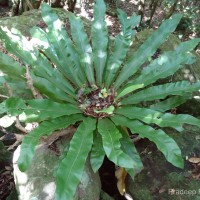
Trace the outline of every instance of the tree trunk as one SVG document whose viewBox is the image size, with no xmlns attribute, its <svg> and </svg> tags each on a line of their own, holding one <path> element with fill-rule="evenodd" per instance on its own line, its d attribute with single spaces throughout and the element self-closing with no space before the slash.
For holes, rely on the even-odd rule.
<svg viewBox="0 0 200 200">
<path fill-rule="evenodd" d="M 47 3 L 53 7 L 62 7 L 62 0 L 12 0 L 13 5 L 12 6 L 12 16 L 19 15 L 26 11 L 33 9 L 38 9 L 41 3 L 43 2 Z M 65 0 L 68 4 L 68 2 L 72 2 L 74 4 L 70 4 L 70 8 L 73 10 L 76 2 L 76 0 Z"/>
<path fill-rule="evenodd" d="M 74 9 L 77 2 L 77 0 L 67 0 L 67 3 L 68 9 L 70 12 L 74 12 Z"/>
<path fill-rule="evenodd" d="M 41 2 L 41 0 L 34 0 L 36 1 L 30 0 L 13 0 L 12 3 L 13 3 L 12 8 L 12 16 L 17 15 L 19 15 L 26 11 L 33 9 L 35 9 L 39 8 L 39 6 Z"/>
<path fill-rule="evenodd" d="M 175 11 L 178 1 L 179 0 L 175 0 L 174 4 L 172 5 L 168 13 L 165 18 L 166 19 L 170 18 Z"/>
<path fill-rule="evenodd" d="M 149 22 L 149 27 L 151 27 L 151 22 L 154 15 L 157 7 L 158 7 L 159 0 L 154 0 L 153 2 L 152 0 L 151 8 L 150 6 L 151 12 Z"/>
<path fill-rule="evenodd" d="M 144 0 L 140 0 L 139 4 L 138 13 L 141 17 L 140 24 L 140 26 L 143 20 L 145 9 L 145 1 Z"/>
</svg>

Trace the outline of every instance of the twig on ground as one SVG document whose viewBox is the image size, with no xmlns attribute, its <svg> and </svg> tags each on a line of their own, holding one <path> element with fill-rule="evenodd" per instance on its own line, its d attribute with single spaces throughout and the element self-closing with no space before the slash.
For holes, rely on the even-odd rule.
<svg viewBox="0 0 200 200">
<path fill-rule="evenodd" d="M 26 0 L 26 3 L 30 10 L 35 8 L 33 6 L 32 3 L 28 0 Z"/>
<path fill-rule="evenodd" d="M 33 81 L 30 74 L 29 68 L 30 67 L 26 66 L 26 76 L 25 76 L 27 80 L 27 84 L 29 89 L 31 90 L 33 95 L 35 99 L 43 99 L 42 95 L 39 93 L 40 92 L 36 90 L 33 85 Z"/>
<path fill-rule="evenodd" d="M 8 140 L 8 138 L 16 139 L 15 143 L 9 146 L 7 150 L 12 150 L 21 143 L 22 139 L 26 136 L 25 135 L 17 134 L 8 132 L 2 127 L 0 127 L 0 129 L 5 135 L 4 134 L 1 138 L 0 136 L 0 141 L 4 141 Z"/>
<path fill-rule="evenodd" d="M 4 85 L 7 90 L 10 97 L 14 96 L 13 95 L 13 93 L 11 87 L 6 83 L 4 83 Z"/>
<path fill-rule="evenodd" d="M 19 116 L 16 117 L 16 122 L 15 127 L 20 130 L 24 133 L 28 133 L 28 132 L 21 124 L 19 120 Z"/>
<path fill-rule="evenodd" d="M 133 144 L 134 143 L 136 143 L 142 139 L 140 136 L 138 136 L 132 139 Z"/>
<path fill-rule="evenodd" d="M 19 118 L 19 116 L 16 116 L 16 120 L 15 127 L 24 133 L 28 133 L 28 132 L 21 124 Z M 10 86 L 6 83 L 4 83 L 5 88 L 8 90 L 8 93 L 11 98 L 13 96 L 13 92 Z"/>
<path fill-rule="evenodd" d="M 1 99 L 2 98 L 4 98 L 8 99 L 10 97 L 5 95 L 0 94 Z"/>
<path fill-rule="evenodd" d="M 77 129 L 72 126 L 71 126 L 67 128 L 62 130 L 53 132 L 50 136 L 46 137 L 42 137 L 41 140 L 48 145 L 50 145 L 60 137 L 63 136 L 68 135 L 68 137 L 71 137 L 74 133 L 76 130 Z"/>
<path fill-rule="evenodd" d="M 7 150 L 12 150 L 21 143 L 23 139 L 25 136 L 26 135 L 16 134 L 15 133 L 16 141 L 16 142 L 10 146 L 9 147 Z"/>
<path fill-rule="evenodd" d="M 0 131 L 5 134 L 9 134 L 9 132 L 7 132 L 7 131 L 4 127 L 0 126 Z M 0 139 L 1 141 L 1 137 Z"/>
<path fill-rule="evenodd" d="M 50 145 L 60 137 L 63 136 L 68 135 L 68 137 L 71 137 L 76 130 L 76 128 L 75 128 L 71 126 L 71 127 L 64 129 L 60 131 L 56 131 L 52 133 L 53 134 L 47 137 L 42 137 L 41 140 L 43 142 L 48 146 Z M 16 138 L 16 142 L 8 148 L 8 150 L 12 150 L 21 143 L 23 139 L 26 136 L 24 135 L 18 134 L 14 134 Z"/>
</svg>

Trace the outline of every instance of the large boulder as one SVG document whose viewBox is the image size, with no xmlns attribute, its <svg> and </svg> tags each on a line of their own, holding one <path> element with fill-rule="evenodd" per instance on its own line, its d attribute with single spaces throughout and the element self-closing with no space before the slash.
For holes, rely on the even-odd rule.
<svg viewBox="0 0 200 200">
<path fill-rule="evenodd" d="M 32 10 L 25 12 L 21 15 L 20 16 L 8 17 L 0 18 L 0 26 L 4 26 L 8 27 L 8 29 L 16 28 L 17 29 L 25 36 L 29 37 L 30 35 L 30 29 L 35 26 L 38 26 L 42 28 L 45 28 L 45 25 L 42 19 L 41 15 L 41 11 L 37 9 L 32 9 Z M 66 28 L 66 30 L 70 30 L 69 29 L 68 17 L 70 12 L 67 11 L 61 8 L 53 8 L 58 15 L 61 20 Z M 87 32 L 89 32 L 90 24 L 88 20 L 84 19 L 84 24 Z"/>
<path fill-rule="evenodd" d="M 55 170 L 57 167 L 60 158 L 56 154 L 55 152 L 51 150 L 45 145 L 39 145 L 37 148 L 36 153 L 30 166 L 26 172 L 21 172 L 17 166 L 17 162 L 19 155 L 20 149 L 20 145 L 16 150 L 13 157 L 14 177 L 19 200 L 54 200 L 56 186 L 55 181 Z M 73 200 L 99 200 L 101 190 L 101 186 L 100 179 L 98 173 L 94 173 L 90 165 L 89 159 L 87 159 L 82 177 L 79 185 L 77 191 Z M 63 150 L 64 146 L 62 145 L 69 143 L 69 141 L 64 143 L 59 142 L 59 149 Z"/>
</svg>

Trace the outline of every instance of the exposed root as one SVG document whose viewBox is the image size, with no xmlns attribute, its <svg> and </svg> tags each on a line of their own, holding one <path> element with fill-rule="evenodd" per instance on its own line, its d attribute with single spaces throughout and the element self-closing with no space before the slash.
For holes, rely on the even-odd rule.
<svg viewBox="0 0 200 200">
<path fill-rule="evenodd" d="M 31 90 L 33 95 L 35 99 L 43 99 L 42 95 L 39 93 L 40 92 L 36 90 L 33 85 L 33 81 L 30 74 L 29 68 L 30 67 L 26 66 L 26 76 L 25 76 L 27 80 L 27 84 L 29 89 Z"/>
<path fill-rule="evenodd" d="M 19 120 L 19 116 L 16 117 L 16 122 L 15 127 L 24 133 L 28 133 L 28 132 L 21 124 Z"/>
</svg>

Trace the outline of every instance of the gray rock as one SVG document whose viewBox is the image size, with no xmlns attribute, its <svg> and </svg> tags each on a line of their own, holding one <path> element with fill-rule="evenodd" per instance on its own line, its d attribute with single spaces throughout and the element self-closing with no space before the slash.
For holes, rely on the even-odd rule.
<svg viewBox="0 0 200 200">
<path fill-rule="evenodd" d="M 107 194 L 107 193 L 102 190 L 100 196 L 100 200 L 115 200 Z"/>
<path fill-rule="evenodd" d="M 13 157 L 14 176 L 16 187 L 18 194 L 19 200 L 53 200 L 55 192 L 56 187 L 54 174 L 59 160 L 59 157 L 54 154 L 53 151 L 49 150 L 45 145 L 41 145 L 37 147 L 36 153 L 30 166 L 26 172 L 21 172 L 16 164 L 19 156 L 20 146 L 16 150 Z M 89 159 L 87 159 L 84 171 L 82 177 L 81 181 L 78 187 L 75 195 L 74 200 L 99 200 L 100 193 L 101 189 L 101 185 L 100 180 L 98 174 L 93 172 L 89 163 Z"/>
</svg>

